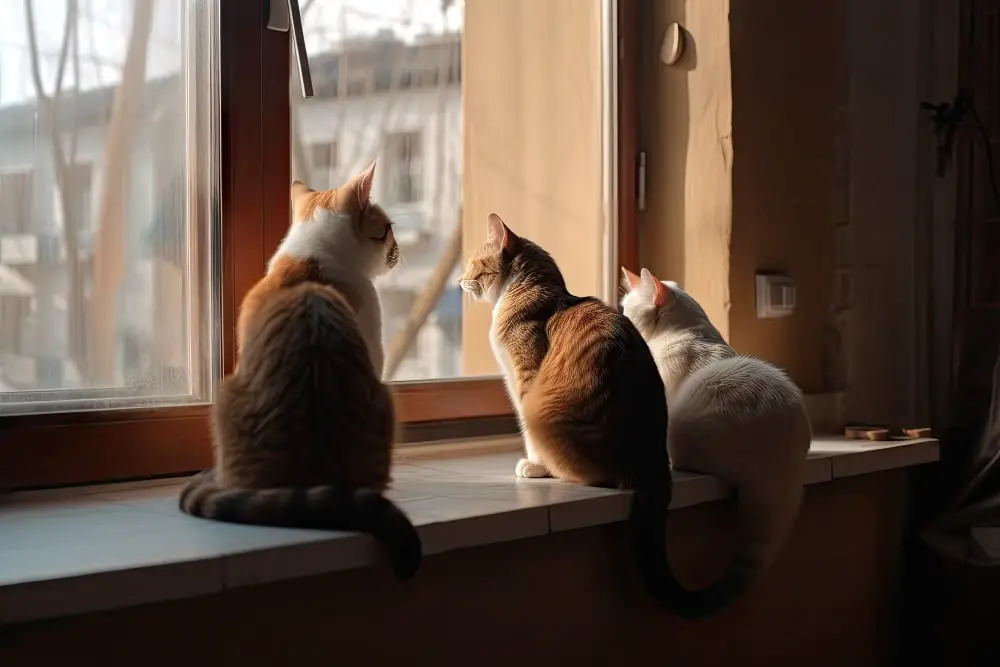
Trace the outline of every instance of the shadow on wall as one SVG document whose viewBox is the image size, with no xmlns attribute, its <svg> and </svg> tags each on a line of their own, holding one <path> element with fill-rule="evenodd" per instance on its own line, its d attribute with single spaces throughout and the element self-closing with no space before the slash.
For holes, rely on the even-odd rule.
<svg viewBox="0 0 1000 667">
<path fill-rule="evenodd" d="M 733 212 L 730 245 L 730 342 L 738 351 L 776 362 L 808 394 L 833 389 L 823 348 L 831 323 L 835 269 L 835 218 L 847 215 L 846 207 L 836 205 L 847 194 L 837 191 L 835 170 L 838 114 L 846 103 L 848 84 L 844 3 L 833 0 L 816 0 L 805 4 L 796 0 L 732 1 L 730 14 L 733 111 L 733 151 L 736 162 L 732 172 Z M 755 273 L 762 270 L 786 271 L 797 285 L 798 297 L 795 312 L 782 319 L 757 319 L 755 308 Z"/>
<path fill-rule="evenodd" d="M 648 250 L 640 253 L 642 262 L 663 279 L 675 280 L 683 286 L 685 274 L 685 198 L 690 115 L 688 99 L 688 76 L 697 66 L 697 45 L 693 35 L 683 28 L 684 52 L 676 64 L 667 67 L 660 59 L 660 49 L 667 27 L 675 22 L 684 27 L 686 16 L 686 2 L 682 0 L 640 2 L 641 47 L 639 80 L 652 85 L 640 85 L 637 100 L 641 112 L 638 131 L 640 150 L 645 150 L 647 155 L 646 211 L 639 214 L 645 219 L 641 225 L 642 245 Z M 649 178 L 650 173 L 657 176 L 655 182 Z"/>
</svg>

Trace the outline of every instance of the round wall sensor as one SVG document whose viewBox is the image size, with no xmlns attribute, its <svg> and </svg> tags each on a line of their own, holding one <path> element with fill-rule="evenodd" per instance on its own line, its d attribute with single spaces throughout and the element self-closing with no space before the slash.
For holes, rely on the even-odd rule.
<svg viewBox="0 0 1000 667">
<path fill-rule="evenodd" d="M 673 65 L 677 63 L 683 54 L 684 48 L 684 31 L 678 23 L 674 22 L 668 26 L 661 45 L 660 56 L 661 61 L 667 65 Z"/>
</svg>

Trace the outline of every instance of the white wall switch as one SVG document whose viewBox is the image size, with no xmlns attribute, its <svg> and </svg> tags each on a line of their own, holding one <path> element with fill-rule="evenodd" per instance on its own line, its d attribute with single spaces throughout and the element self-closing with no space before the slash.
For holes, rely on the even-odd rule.
<svg viewBox="0 0 1000 667">
<path fill-rule="evenodd" d="M 789 276 L 779 273 L 766 273 L 760 272 L 755 275 L 756 291 L 756 311 L 758 319 L 765 319 L 785 317 L 794 312 L 797 297 L 795 284 Z"/>
</svg>

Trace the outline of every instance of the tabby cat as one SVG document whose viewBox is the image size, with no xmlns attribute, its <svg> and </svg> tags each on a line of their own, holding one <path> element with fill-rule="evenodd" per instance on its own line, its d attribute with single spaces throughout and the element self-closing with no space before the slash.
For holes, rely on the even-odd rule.
<svg viewBox="0 0 1000 667">
<path fill-rule="evenodd" d="M 389 218 L 370 198 L 375 164 L 340 188 L 316 193 L 298 181 L 292 185 L 293 221 L 266 274 L 244 298 L 238 322 L 238 369 L 222 383 L 213 411 L 214 467 L 193 477 L 181 492 L 180 507 L 184 512 L 206 518 L 239 523 L 368 532 L 385 545 L 398 578 L 414 576 L 422 560 L 422 542 L 406 515 L 381 494 L 390 483 L 391 451 L 396 431 L 393 398 L 381 378 L 380 306 L 371 280 L 394 266 L 400 257 Z"/>
<path fill-rule="evenodd" d="M 623 311 L 648 343 L 664 383 L 670 415 L 667 440 L 670 457 L 676 469 L 713 475 L 735 488 L 741 539 L 725 575 L 708 588 L 687 594 L 706 615 L 725 608 L 750 589 L 771 564 L 793 527 L 803 496 L 805 463 L 811 440 L 811 427 L 799 388 L 778 368 L 759 359 L 738 355 L 725 341 L 696 300 L 672 282 L 661 282 L 645 268 L 639 277 L 623 268 L 624 284 L 629 291 L 622 301 Z"/>
<path fill-rule="evenodd" d="M 462 289 L 474 298 L 494 305 L 490 339 L 522 428 L 526 453 L 514 471 L 521 478 L 555 477 L 581 484 L 634 490 L 632 505 L 633 553 L 640 574 L 652 596 L 670 609 L 679 587 L 670 568 L 665 549 L 665 522 L 672 491 L 669 460 L 666 448 L 667 412 L 663 385 L 648 347 L 629 320 L 596 298 L 573 296 L 567 289 L 563 277 L 553 258 L 543 248 L 511 231 L 495 213 L 488 216 L 488 240 L 470 260 L 460 282 Z"/>
</svg>

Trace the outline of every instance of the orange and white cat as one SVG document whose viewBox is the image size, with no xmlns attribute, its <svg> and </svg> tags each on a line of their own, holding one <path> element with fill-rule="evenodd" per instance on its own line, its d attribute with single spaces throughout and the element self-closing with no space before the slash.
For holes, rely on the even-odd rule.
<svg viewBox="0 0 1000 667">
<path fill-rule="evenodd" d="M 794 525 L 804 491 L 804 471 L 811 438 L 811 428 L 799 388 L 777 367 L 755 358 L 739 355 L 727 344 L 695 299 L 672 282 L 661 282 L 645 268 L 639 276 L 623 268 L 624 286 L 629 290 L 622 301 L 623 313 L 633 322 L 650 347 L 664 384 L 671 418 L 667 432 L 669 455 L 676 469 L 713 475 L 735 488 L 741 538 L 726 573 L 713 586 L 686 594 L 705 615 L 724 609 L 750 588 L 771 564 Z"/>
<path fill-rule="evenodd" d="M 686 616 L 689 611 L 673 604 L 681 590 L 666 557 L 665 519 L 673 488 L 666 445 L 667 413 L 663 385 L 647 344 L 628 319 L 596 298 L 571 295 L 556 262 L 543 248 L 511 231 L 494 213 L 489 216 L 487 242 L 471 257 L 459 283 L 464 291 L 494 306 L 490 339 L 522 428 L 526 453 L 514 472 L 521 478 L 555 477 L 580 484 L 633 490 L 632 510 L 633 550 L 637 568 L 648 590 L 661 604 Z"/>
<path fill-rule="evenodd" d="M 396 432 L 393 398 L 381 379 L 382 357 L 380 307 L 372 280 L 393 267 L 400 257 L 389 218 L 370 198 L 375 164 L 340 188 L 316 193 L 297 181 L 292 187 L 293 221 L 266 274 L 243 299 L 238 324 L 238 369 L 222 383 L 212 412 L 214 466 L 191 479 L 181 493 L 180 506 L 184 512 L 206 518 L 239 523 L 368 532 L 385 545 L 397 576 L 407 579 L 419 569 L 422 553 L 421 540 L 406 515 L 382 494 L 390 482 L 391 451 Z"/>
</svg>

